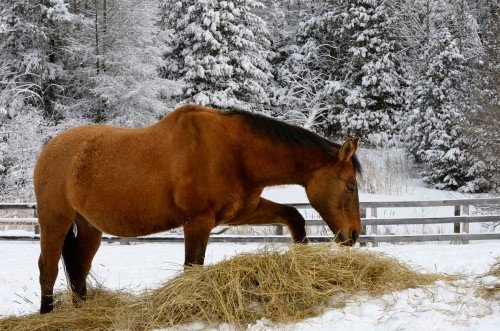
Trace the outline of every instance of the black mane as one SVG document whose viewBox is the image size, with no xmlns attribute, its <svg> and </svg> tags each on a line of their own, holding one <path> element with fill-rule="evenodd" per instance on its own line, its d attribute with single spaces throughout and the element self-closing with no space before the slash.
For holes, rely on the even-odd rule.
<svg viewBox="0 0 500 331">
<path fill-rule="evenodd" d="M 340 150 L 341 146 L 326 139 L 315 133 L 300 127 L 263 115 L 242 111 L 231 110 L 222 112 L 225 115 L 240 115 L 244 117 L 247 123 L 252 129 L 254 133 L 262 135 L 267 135 L 273 140 L 282 142 L 290 146 L 317 148 L 332 156 L 337 157 L 338 153 L 332 147 Z M 353 155 L 352 161 L 357 173 L 361 174 L 362 169 L 359 160 L 356 155 Z"/>
</svg>

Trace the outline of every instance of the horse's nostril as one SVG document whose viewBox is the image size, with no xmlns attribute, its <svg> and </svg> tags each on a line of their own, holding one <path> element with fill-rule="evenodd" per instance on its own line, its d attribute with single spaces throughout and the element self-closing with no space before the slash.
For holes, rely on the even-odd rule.
<svg viewBox="0 0 500 331">
<path fill-rule="evenodd" d="M 341 243 L 343 243 L 345 241 L 344 237 L 341 232 L 340 230 L 337 235 L 338 235 L 339 241 Z"/>
</svg>

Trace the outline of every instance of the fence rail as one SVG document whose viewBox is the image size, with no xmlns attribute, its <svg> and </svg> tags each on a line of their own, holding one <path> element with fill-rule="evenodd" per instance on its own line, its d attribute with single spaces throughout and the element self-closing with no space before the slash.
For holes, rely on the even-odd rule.
<svg viewBox="0 0 500 331">
<path fill-rule="evenodd" d="M 469 223 L 492 222 L 500 222 L 500 215 L 469 215 L 470 206 L 489 205 L 500 205 L 500 198 L 474 198 L 472 199 L 430 200 L 414 201 L 366 201 L 360 202 L 360 206 L 362 218 L 362 233 L 359 240 L 361 245 L 371 243 L 375 246 L 380 242 L 411 242 L 434 241 L 459 241 L 466 244 L 471 240 L 500 240 L 500 233 L 481 233 L 469 234 Z M 439 207 L 454 206 L 454 216 L 446 217 L 398 218 L 377 218 L 378 208 Z M 445 224 L 454 223 L 454 234 L 387 235 L 379 235 L 377 226 L 388 225 L 435 224 Z M 283 236 L 283 225 L 275 225 L 277 235 L 269 236 L 253 236 L 212 234 L 210 242 L 290 242 L 289 236 Z M 35 234 L 38 234 L 38 220 L 36 216 L 36 203 L 9 203 L 0 205 L 0 210 L 32 210 L 35 217 L 13 218 L 0 217 L 0 225 L 26 225 L 35 227 Z M 183 242 L 183 236 L 155 236 L 132 238 L 104 237 L 102 241 L 111 242 Z M 30 241 L 39 240 L 38 236 L 0 236 L 0 240 L 11 240 Z M 327 225 L 321 220 L 308 218 L 306 224 L 308 226 L 322 226 Z M 309 203 L 291 203 L 287 205 L 300 209 L 313 209 Z M 314 242 L 321 242 L 330 241 L 332 237 L 322 236 L 310 236 L 309 239 Z M 367 234 L 367 226 L 370 226 L 371 233 Z M 366 218 L 368 209 L 372 217 Z"/>
<path fill-rule="evenodd" d="M 384 242 L 398 243 L 403 242 L 449 241 L 460 242 L 466 240 L 500 240 L 500 233 L 481 233 L 479 234 L 437 234 L 415 235 L 366 235 L 361 238 L 365 241 L 373 243 Z M 288 236 L 275 235 L 263 236 L 235 235 L 223 235 L 221 236 L 213 236 L 209 239 L 211 243 L 224 243 L 228 242 L 249 243 L 263 243 L 268 242 L 287 243 L 291 241 Z M 102 239 L 103 242 L 114 243 L 162 243 L 166 242 L 175 243 L 182 243 L 185 237 L 178 235 L 174 236 L 154 237 L 141 237 L 125 238 L 104 236 Z M 38 241 L 40 236 L 1 236 L 0 239 L 8 241 Z M 332 241 L 332 236 L 311 236 L 307 238 L 312 242 L 328 242 Z"/>
<path fill-rule="evenodd" d="M 390 201 L 360 201 L 360 209 L 373 208 L 385 208 L 418 207 L 438 207 L 449 206 L 478 205 L 500 205 L 500 197 L 496 197 L 494 198 L 478 198 L 456 199 L 434 200 Z M 289 203 L 287 204 L 299 209 L 312 209 L 311 205 L 308 203 Z"/>
</svg>

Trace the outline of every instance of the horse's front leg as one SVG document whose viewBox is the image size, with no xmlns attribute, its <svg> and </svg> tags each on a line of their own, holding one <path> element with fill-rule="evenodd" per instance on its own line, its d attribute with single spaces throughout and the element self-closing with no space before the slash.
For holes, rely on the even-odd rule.
<svg viewBox="0 0 500 331">
<path fill-rule="evenodd" d="M 215 225 L 215 216 L 201 216 L 188 220 L 183 226 L 184 232 L 185 254 L 185 259 L 184 266 L 203 265 L 205 256 L 206 248 L 208 244 L 210 233 Z"/>
<path fill-rule="evenodd" d="M 279 223 L 286 225 L 290 230 L 293 241 L 297 243 L 307 243 L 308 241 L 305 228 L 305 220 L 296 208 L 289 206 L 276 203 L 268 200 L 264 198 L 260 198 L 259 203 L 256 209 L 250 213 L 242 215 L 240 215 L 229 223 L 231 225 L 257 225 Z"/>
</svg>

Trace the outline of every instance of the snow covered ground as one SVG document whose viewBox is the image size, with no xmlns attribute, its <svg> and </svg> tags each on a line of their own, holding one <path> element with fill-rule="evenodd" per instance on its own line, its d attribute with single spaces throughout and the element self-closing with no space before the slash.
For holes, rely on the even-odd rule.
<svg viewBox="0 0 500 331">
<path fill-rule="evenodd" d="M 392 293 L 376 299 L 365 297 L 362 303 L 356 302 L 349 303 L 344 309 L 331 309 L 320 317 L 307 320 L 299 324 L 284 326 L 277 326 L 267 321 L 260 321 L 254 325 L 248 326 L 250 330 L 278 329 L 299 330 L 416 330 L 500 330 L 500 305 L 498 299 L 485 300 L 473 293 L 480 283 L 498 283 L 499 279 L 491 277 L 481 278 L 476 277 L 487 271 L 496 259 L 500 258 L 500 241 L 467 245 L 398 245 L 384 244 L 375 248 L 362 248 L 389 254 L 408 263 L 418 269 L 432 272 L 455 273 L 464 273 L 468 276 L 452 285 L 443 282 L 421 289 L 413 289 Z M 183 244 L 139 244 L 135 245 L 103 244 L 94 261 L 93 274 L 95 278 L 109 288 L 126 288 L 134 291 L 154 287 L 181 271 L 184 251 Z M 27 313 L 36 311 L 38 307 L 38 279 L 37 260 L 39 252 L 38 243 L 13 242 L 0 242 L 0 315 Z M 232 244 L 214 243 L 209 245 L 207 253 L 207 263 L 213 263 L 242 252 L 252 251 L 258 248 L 259 244 Z M 65 287 L 65 277 L 61 271 L 57 281 L 57 287 L 61 289 Z M 190 329 L 202 328 L 202 325 L 191 325 Z M 223 329 L 231 330 L 231 326 L 222 326 Z"/>
</svg>

